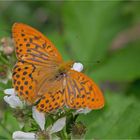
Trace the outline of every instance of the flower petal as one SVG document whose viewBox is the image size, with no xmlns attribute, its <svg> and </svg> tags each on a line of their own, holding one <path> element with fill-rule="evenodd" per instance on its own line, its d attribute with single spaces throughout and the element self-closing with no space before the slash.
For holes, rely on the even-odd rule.
<svg viewBox="0 0 140 140">
<path fill-rule="evenodd" d="M 66 123 L 66 117 L 64 117 L 59 119 L 58 119 L 53 125 L 50 131 L 51 135 L 53 133 L 55 133 L 62 130 L 64 127 Z"/>
<path fill-rule="evenodd" d="M 23 139 L 21 140 L 29 139 L 36 140 L 36 134 L 34 133 L 29 132 L 15 131 L 12 136 L 13 139 L 16 140 L 20 140 Z"/>
<path fill-rule="evenodd" d="M 23 107 L 23 103 L 22 102 L 19 98 L 19 97 L 13 94 L 10 96 L 4 96 L 4 98 L 5 102 L 9 104 L 11 106 L 9 107 L 15 108 L 19 107 L 22 108 Z"/>
<path fill-rule="evenodd" d="M 16 93 L 15 92 L 14 88 L 9 88 L 11 89 L 6 89 L 5 88 L 4 93 L 8 95 L 12 95 Z"/>
<path fill-rule="evenodd" d="M 83 69 L 83 65 L 80 63 L 75 63 L 74 62 L 73 67 L 72 69 L 76 71 L 81 72 Z"/>
<path fill-rule="evenodd" d="M 0 79 L 1 84 L 2 83 L 7 84 L 8 80 L 8 78 L 4 78 L 6 79 Z"/>
<path fill-rule="evenodd" d="M 80 109 L 79 109 L 73 114 L 86 114 L 90 112 L 91 110 L 92 109 L 84 108 L 85 109 L 82 108 Z"/>
<path fill-rule="evenodd" d="M 45 114 L 41 112 L 38 111 L 35 106 L 33 107 L 32 108 L 32 115 L 35 120 L 40 127 L 42 131 L 43 130 L 45 129 Z"/>
</svg>

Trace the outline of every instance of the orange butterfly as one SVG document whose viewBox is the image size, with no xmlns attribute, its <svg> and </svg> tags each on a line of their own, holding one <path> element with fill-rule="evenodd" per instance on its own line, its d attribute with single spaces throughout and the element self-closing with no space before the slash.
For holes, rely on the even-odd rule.
<svg viewBox="0 0 140 140">
<path fill-rule="evenodd" d="M 27 25 L 20 23 L 15 23 L 12 28 L 12 33 L 15 44 L 16 49 L 16 53 L 18 60 L 13 70 L 13 75 L 12 77 L 13 81 L 13 85 L 19 97 L 28 102 L 32 104 L 36 104 L 38 110 L 45 112 L 50 112 L 57 109 L 62 108 L 64 105 L 72 109 L 86 108 L 93 109 L 98 109 L 104 107 L 104 99 L 102 93 L 96 84 L 92 80 L 82 73 L 76 71 L 71 69 L 74 63 L 74 61 L 64 62 L 59 52 L 50 41 L 50 40 L 35 29 Z"/>
</svg>

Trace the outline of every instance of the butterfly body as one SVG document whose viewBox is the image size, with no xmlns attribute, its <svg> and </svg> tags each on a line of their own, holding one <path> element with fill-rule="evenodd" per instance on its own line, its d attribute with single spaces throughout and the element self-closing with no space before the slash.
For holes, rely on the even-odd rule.
<svg viewBox="0 0 140 140">
<path fill-rule="evenodd" d="M 61 64 L 60 65 L 58 69 L 58 72 L 61 73 L 65 73 L 69 71 L 72 67 L 74 63 L 74 61 L 67 61 L 69 62 L 65 62 Z"/>
<path fill-rule="evenodd" d="M 31 104 L 36 104 L 37 109 L 44 112 L 50 112 L 63 107 L 64 106 L 74 109 L 84 108 L 95 109 L 101 109 L 104 105 L 104 100 L 103 95 L 101 91 L 95 83 L 90 78 L 83 74 L 71 69 L 75 61 L 64 62 L 60 54 L 53 44 L 49 40 L 49 39 L 35 29 L 25 24 L 19 23 L 15 23 L 12 28 L 13 39 L 14 39 L 16 49 L 16 53 L 18 60 L 14 68 L 12 77 L 13 85 L 19 97 L 27 102 Z"/>
</svg>

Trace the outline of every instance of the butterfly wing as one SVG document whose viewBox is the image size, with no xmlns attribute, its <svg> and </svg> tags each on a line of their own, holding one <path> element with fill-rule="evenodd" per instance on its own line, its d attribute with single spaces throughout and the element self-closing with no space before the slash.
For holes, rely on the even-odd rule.
<svg viewBox="0 0 140 140">
<path fill-rule="evenodd" d="M 39 97 L 40 96 L 39 93 L 38 94 L 40 88 L 39 88 L 44 81 L 46 77 L 48 77 L 50 76 L 47 76 L 47 72 L 42 69 L 42 67 L 33 65 L 34 64 L 25 63 L 27 62 L 18 61 L 14 67 L 13 69 L 13 73 L 12 77 L 13 85 L 18 95 L 23 99 L 31 103 L 35 102 Z M 49 75 L 49 71 L 48 74 Z"/>
<path fill-rule="evenodd" d="M 47 81 L 48 83 L 47 79 L 51 79 L 51 76 L 53 76 L 55 71 L 58 66 L 62 61 L 61 55 L 60 55 L 58 51 L 50 41 L 43 35 L 40 32 L 29 26 L 21 23 L 15 23 L 12 28 L 12 33 L 16 48 L 16 53 L 18 60 L 18 61 L 13 70 L 13 85 L 15 89 L 19 96 L 25 100 L 31 102 L 29 103 L 34 103 L 44 92 L 41 93 L 42 88 Z"/>
<path fill-rule="evenodd" d="M 52 61 L 54 62 L 52 63 L 56 65 L 61 62 L 62 60 L 60 53 L 58 51 L 54 46 L 50 40 L 41 33 L 35 29 L 25 24 L 21 23 L 15 23 L 12 28 L 12 34 L 16 48 L 16 53 L 18 60 L 22 60 L 27 62 L 29 63 L 41 65 L 51 65 Z"/>
<path fill-rule="evenodd" d="M 103 107 L 104 105 L 104 100 L 103 95 L 99 88 L 98 87 L 90 78 L 83 74 L 79 72 L 72 70 L 70 70 L 67 77 L 66 78 L 66 82 L 65 95 L 66 105 L 71 108 L 75 109 L 84 108 L 95 109 L 99 109 Z"/>
<path fill-rule="evenodd" d="M 63 82 L 64 78 L 58 78 L 60 79 L 55 79 L 52 83 L 50 80 L 50 83 L 46 83 L 44 88 L 42 88 L 46 90 L 42 91 L 43 93 L 44 91 L 44 93 L 36 107 L 38 107 L 36 108 L 40 111 L 47 112 L 51 112 L 57 109 L 59 109 L 64 106 L 65 102 L 64 101 L 64 91 Z M 49 90 L 48 90 L 45 88 L 49 87 Z"/>
<path fill-rule="evenodd" d="M 23 63 L 19 61 L 20 62 L 17 62 L 13 69 L 12 79 L 13 83 L 13 85 L 17 93 L 21 98 L 26 100 L 30 102 L 34 102 L 36 95 L 35 97 L 35 93 L 33 89 L 35 88 L 35 84 L 36 84 L 34 80 L 32 79 L 32 75 L 35 69 L 35 67 L 33 65 L 26 63 L 23 64 Z"/>
<path fill-rule="evenodd" d="M 43 35 L 40 32 L 29 26 L 21 23 L 17 23 L 13 25 L 12 31 L 15 44 L 17 57 L 19 61 L 18 61 L 13 70 L 13 84 L 15 89 L 20 97 L 31 103 L 38 101 L 37 107 L 40 111 L 49 112 L 61 107 L 65 104 L 71 108 L 75 108 L 76 109 L 81 108 L 85 108 L 87 107 L 91 109 L 97 109 L 103 107 L 104 103 L 103 95 L 100 90 L 94 82 L 89 78 L 83 74 L 75 71 L 71 69 L 68 74 L 65 78 L 57 79 L 52 78 L 55 74 L 55 70 L 57 69 L 59 64 L 63 61 L 58 51 L 50 41 Z"/>
</svg>

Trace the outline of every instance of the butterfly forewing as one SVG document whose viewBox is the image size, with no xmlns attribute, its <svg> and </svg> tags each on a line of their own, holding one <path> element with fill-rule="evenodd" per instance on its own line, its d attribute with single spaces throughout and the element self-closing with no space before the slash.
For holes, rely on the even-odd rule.
<svg viewBox="0 0 140 140">
<path fill-rule="evenodd" d="M 66 104 L 68 107 L 76 109 L 81 108 L 98 109 L 103 107 L 104 105 L 104 99 L 102 93 L 95 83 L 89 78 L 85 75 L 79 72 L 73 71 L 75 70 L 70 70 L 66 79 L 65 97 L 66 103 Z"/>
<path fill-rule="evenodd" d="M 51 65 L 52 62 L 55 66 L 56 65 L 62 61 L 61 55 L 60 55 L 58 51 L 54 46 L 49 40 L 48 38 L 47 38 L 38 31 L 31 27 L 27 25 L 20 23 L 16 23 L 13 25 L 12 32 L 12 33 L 16 48 L 16 54 L 18 59 L 21 60 L 21 59 L 27 62 L 29 62 L 33 64 L 43 65 L 44 67 L 45 63 L 47 65 Z"/>
</svg>

